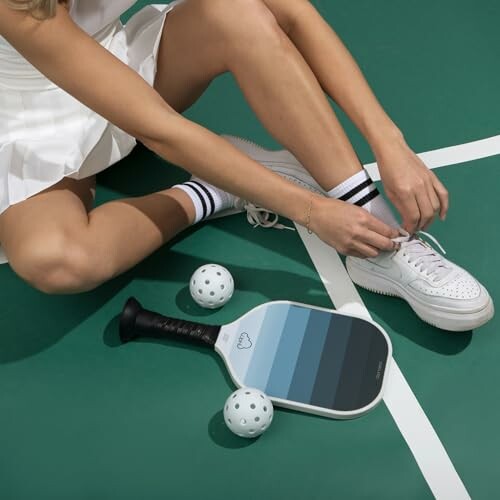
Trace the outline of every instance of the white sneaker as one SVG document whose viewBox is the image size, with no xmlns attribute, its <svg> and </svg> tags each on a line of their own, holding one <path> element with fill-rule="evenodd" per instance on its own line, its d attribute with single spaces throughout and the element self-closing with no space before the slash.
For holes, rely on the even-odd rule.
<svg viewBox="0 0 500 500">
<path fill-rule="evenodd" d="M 292 153 L 285 149 L 281 150 L 268 150 L 246 139 L 230 135 L 222 134 L 221 136 L 237 148 L 256 161 L 265 166 L 274 172 L 310 191 L 326 196 L 327 193 L 321 188 Z M 208 220 L 223 217 L 236 213 L 247 211 L 247 221 L 254 226 L 271 227 L 279 229 L 294 229 L 278 223 L 279 216 L 271 211 L 257 206 L 238 197 L 234 196 L 234 204 L 233 208 L 223 210 L 206 219 Z"/>
<path fill-rule="evenodd" d="M 371 291 L 403 298 L 423 321 L 442 329 L 452 331 L 467 331 L 483 325 L 493 317 L 494 313 L 493 301 L 484 287 L 465 270 L 449 261 L 435 251 L 432 247 L 417 236 L 412 237 L 405 231 L 400 229 L 402 236 L 393 240 L 400 243 L 400 248 L 392 252 L 383 252 L 375 258 L 362 259 L 349 256 L 346 260 L 347 270 L 354 283 Z M 434 241 L 445 254 L 444 250 L 434 238 L 426 233 L 420 232 Z"/>
</svg>

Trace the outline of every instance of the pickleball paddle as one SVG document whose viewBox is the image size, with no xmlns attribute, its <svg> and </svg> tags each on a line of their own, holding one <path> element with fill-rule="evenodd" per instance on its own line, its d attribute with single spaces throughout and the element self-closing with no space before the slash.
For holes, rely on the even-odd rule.
<svg viewBox="0 0 500 500">
<path fill-rule="evenodd" d="M 172 318 L 144 309 L 135 298 L 130 298 L 123 309 L 120 319 L 120 337 L 123 343 L 139 338 L 180 339 L 212 347 L 223 359 L 233 381 L 239 387 L 252 387 L 262 390 L 276 405 L 333 418 L 345 419 L 360 416 L 372 409 L 381 401 L 392 353 L 392 345 L 386 332 L 373 321 L 337 311 L 289 301 L 275 301 L 261 304 L 228 325 L 208 325 Z"/>
</svg>

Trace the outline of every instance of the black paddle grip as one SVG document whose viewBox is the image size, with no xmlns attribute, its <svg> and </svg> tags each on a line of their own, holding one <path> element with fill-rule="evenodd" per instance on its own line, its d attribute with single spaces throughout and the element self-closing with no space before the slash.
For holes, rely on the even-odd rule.
<svg viewBox="0 0 500 500">
<path fill-rule="evenodd" d="M 170 318 L 154 312 L 144 309 L 141 305 L 135 298 L 132 297 L 127 300 L 120 317 L 120 338 L 123 343 L 139 338 L 150 338 L 165 339 L 174 338 L 195 343 L 208 345 L 213 347 L 216 341 L 221 327 L 214 325 L 206 325 L 189 321 Z"/>
</svg>

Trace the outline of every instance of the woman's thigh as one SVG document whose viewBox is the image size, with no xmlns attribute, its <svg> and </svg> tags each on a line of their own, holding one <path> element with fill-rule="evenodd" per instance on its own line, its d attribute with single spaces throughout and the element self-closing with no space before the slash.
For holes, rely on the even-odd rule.
<svg viewBox="0 0 500 500">
<path fill-rule="evenodd" d="M 88 213 L 92 208 L 94 202 L 95 184 L 95 176 L 80 180 L 66 178 L 40 193 L 10 207 L 0 215 L 0 243 L 14 269 L 33 249 L 33 245 L 44 245 L 44 241 L 52 240 L 59 234 L 71 234 L 79 227 L 84 227 L 88 222 Z"/>
<path fill-rule="evenodd" d="M 157 61 L 157 71 L 154 83 L 154 87 L 168 104 L 178 112 L 181 113 L 190 107 L 203 93 L 215 77 L 225 71 L 219 60 L 217 49 L 210 41 L 210 33 L 200 17 L 200 10 L 204 0 L 185 0 L 173 8 L 167 15 L 161 37 Z"/>
<path fill-rule="evenodd" d="M 157 69 L 154 87 L 168 104 L 180 113 L 192 105 L 201 95 L 215 77 L 230 70 L 232 60 L 238 57 L 238 47 L 251 45 L 258 34 L 253 28 L 261 22 L 263 29 L 268 21 L 277 21 L 274 15 L 262 0 L 185 0 L 176 6 L 167 14 L 158 52 Z M 254 23 L 249 22 L 252 16 Z"/>
</svg>

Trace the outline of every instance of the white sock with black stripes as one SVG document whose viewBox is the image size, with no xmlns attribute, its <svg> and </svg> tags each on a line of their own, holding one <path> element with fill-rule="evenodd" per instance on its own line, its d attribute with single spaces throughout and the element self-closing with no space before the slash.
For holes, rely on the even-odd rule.
<svg viewBox="0 0 500 500">
<path fill-rule="evenodd" d="M 236 197 L 196 177 L 192 177 L 190 180 L 182 184 L 178 184 L 172 187 L 183 190 L 192 200 L 195 208 L 195 219 L 193 223 L 196 223 L 207 218 L 224 209 L 231 208 L 234 204 L 235 198 Z"/>
<path fill-rule="evenodd" d="M 400 225 L 394 216 L 389 206 L 380 193 L 364 168 L 363 170 L 352 176 L 328 192 L 328 196 L 362 207 L 370 213 L 390 226 L 398 228 Z"/>
</svg>

